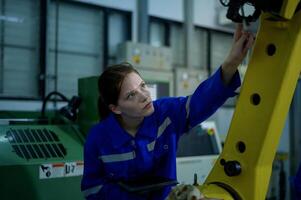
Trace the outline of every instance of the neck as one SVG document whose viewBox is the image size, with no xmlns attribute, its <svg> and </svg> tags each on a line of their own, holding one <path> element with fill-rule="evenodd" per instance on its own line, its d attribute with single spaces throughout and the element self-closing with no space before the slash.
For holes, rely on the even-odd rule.
<svg viewBox="0 0 301 200">
<path fill-rule="evenodd" d="M 137 118 L 133 118 L 124 116 L 121 116 L 117 117 L 117 118 L 121 125 L 130 135 L 135 136 L 144 118 L 145 117 Z"/>
</svg>

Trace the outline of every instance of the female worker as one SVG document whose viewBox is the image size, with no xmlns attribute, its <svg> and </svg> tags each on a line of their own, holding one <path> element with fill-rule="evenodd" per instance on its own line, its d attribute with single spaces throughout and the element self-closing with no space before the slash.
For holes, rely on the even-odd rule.
<svg viewBox="0 0 301 200">
<path fill-rule="evenodd" d="M 171 190 L 171 186 L 166 186 L 161 189 L 142 194 L 128 191 L 120 186 L 120 182 L 125 182 L 138 180 L 142 183 L 158 177 L 176 180 L 176 153 L 178 140 L 183 133 L 205 120 L 217 110 L 228 98 L 235 95 L 235 91 L 240 85 L 240 80 L 237 68 L 244 58 L 248 50 L 252 46 L 254 38 L 251 34 L 242 31 L 242 26 L 238 25 L 234 37 L 233 45 L 227 58 L 215 74 L 199 85 L 195 92 L 189 97 L 167 98 L 152 101 L 147 87 L 137 71 L 129 64 L 125 63 L 109 67 L 103 72 L 98 81 L 99 93 L 99 110 L 101 121 L 91 128 L 84 147 L 84 171 L 81 188 L 86 199 L 135 200 L 151 199 L 156 200 L 165 199 Z"/>
</svg>

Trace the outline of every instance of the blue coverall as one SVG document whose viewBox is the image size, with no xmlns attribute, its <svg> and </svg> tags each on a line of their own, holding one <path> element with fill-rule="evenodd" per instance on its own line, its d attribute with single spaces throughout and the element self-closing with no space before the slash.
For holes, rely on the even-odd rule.
<svg viewBox="0 0 301 200">
<path fill-rule="evenodd" d="M 167 186 L 159 192 L 155 193 L 148 197 L 129 192 L 121 188 L 116 182 L 120 180 L 129 180 L 147 176 L 147 177 L 154 176 L 176 179 L 176 158 L 177 144 L 180 136 L 191 128 L 205 120 L 217 110 L 228 98 L 236 95 L 235 91 L 240 85 L 240 80 L 238 72 L 236 72 L 230 84 L 226 87 L 222 81 L 222 72 L 220 67 L 215 74 L 200 84 L 196 90 L 191 96 L 183 97 L 162 98 L 153 102 L 154 108 L 154 113 L 144 119 L 135 137 L 127 133 L 119 124 L 113 113 L 90 129 L 84 148 L 84 172 L 81 187 L 81 189 L 86 199 L 134 200 L 152 199 L 155 200 L 165 199 L 170 191 L 171 187 Z"/>
</svg>

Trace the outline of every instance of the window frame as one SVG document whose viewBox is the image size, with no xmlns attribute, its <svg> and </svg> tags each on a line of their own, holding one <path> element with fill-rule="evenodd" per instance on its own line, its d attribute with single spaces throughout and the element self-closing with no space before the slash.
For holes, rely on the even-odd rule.
<svg viewBox="0 0 301 200">
<path fill-rule="evenodd" d="M 61 2 L 66 2 L 83 6 L 92 7 L 98 9 L 104 13 L 104 24 L 103 47 L 102 59 L 104 68 L 103 69 L 107 66 L 109 57 L 108 58 L 109 47 L 108 40 L 110 36 L 108 26 L 109 28 L 108 17 L 111 13 L 118 13 L 125 16 L 128 29 L 125 33 L 126 40 L 132 40 L 132 21 L 133 15 L 132 11 L 127 11 L 98 5 L 92 4 L 88 2 L 84 2 L 68 0 L 39 0 L 40 7 L 39 11 L 40 19 L 39 26 L 40 30 L 39 35 L 40 36 L 37 55 L 38 53 L 39 76 L 37 80 L 38 86 L 38 93 L 37 97 L 7 96 L 9 95 L 0 96 L 0 100 L 43 100 L 47 96 L 46 91 L 46 76 L 48 53 L 47 46 L 49 45 L 47 40 L 48 40 L 47 30 L 49 27 L 47 26 L 48 22 L 48 18 L 49 6 L 50 2 L 60 3 Z M 3 51 L 4 47 L 0 44 L 0 51 L 1 49 L 0 58 L 0 64 L 3 66 Z M 4 40 L 4 34 L 2 34 L 0 38 L 0 42 Z M 3 12 L 4 10 L 4 6 L 1 6 Z M 4 26 L 2 26 L 0 31 L 4 29 Z M 0 2 L 4 5 L 4 0 Z M 1 20 L 0 23 L 5 24 Z M 3 73 L 1 73 L 3 77 Z"/>
</svg>

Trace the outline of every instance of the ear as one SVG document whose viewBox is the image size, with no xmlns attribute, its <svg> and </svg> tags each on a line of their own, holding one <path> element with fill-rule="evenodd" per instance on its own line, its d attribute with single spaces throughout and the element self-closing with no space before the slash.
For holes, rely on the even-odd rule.
<svg viewBox="0 0 301 200">
<path fill-rule="evenodd" d="M 110 103 L 109 108 L 113 113 L 117 114 L 121 114 L 122 113 L 120 109 L 119 110 L 119 106 L 118 106 L 111 104 Z"/>
</svg>

